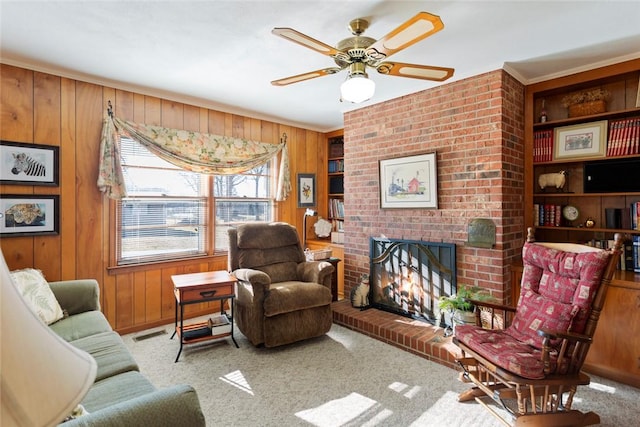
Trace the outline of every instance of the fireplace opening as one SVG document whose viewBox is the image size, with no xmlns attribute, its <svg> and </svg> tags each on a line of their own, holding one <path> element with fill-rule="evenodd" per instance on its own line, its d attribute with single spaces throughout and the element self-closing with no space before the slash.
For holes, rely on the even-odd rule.
<svg viewBox="0 0 640 427">
<path fill-rule="evenodd" d="M 439 325 L 441 320 L 438 315 L 437 304 L 439 298 L 444 295 L 448 296 L 456 293 L 456 249 L 454 243 L 441 243 L 399 239 L 378 238 L 370 237 L 370 277 L 369 302 L 372 307 L 420 320 Z"/>
</svg>

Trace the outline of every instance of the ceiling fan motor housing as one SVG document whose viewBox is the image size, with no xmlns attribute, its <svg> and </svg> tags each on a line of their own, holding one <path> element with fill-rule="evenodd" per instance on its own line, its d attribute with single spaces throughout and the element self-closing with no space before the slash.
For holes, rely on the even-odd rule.
<svg viewBox="0 0 640 427">
<path fill-rule="evenodd" d="M 367 48 L 377 41 L 372 38 L 364 36 L 353 36 L 340 41 L 335 48 L 342 52 L 346 52 L 348 56 L 344 57 L 340 55 L 334 57 L 336 64 L 342 68 L 346 68 L 350 64 L 357 62 L 369 63 L 372 59 L 367 54 Z"/>
</svg>

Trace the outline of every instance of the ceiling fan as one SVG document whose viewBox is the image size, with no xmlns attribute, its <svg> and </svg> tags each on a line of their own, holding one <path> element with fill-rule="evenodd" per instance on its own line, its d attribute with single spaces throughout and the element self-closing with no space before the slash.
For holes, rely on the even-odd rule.
<svg viewBox="0 0 640 427">
<path fill-rule="evenodd" d="M 368 21 L 360 18 L 352 20 L 349 25 L 353 36 L 340 41 L 335 48 L 290 28 L 273 28 L 272 33 L 332 58 L 338 66 L 321 69 L 272 81 L 274 86 L 282 86 L 336 73 L 348 68 L 347 78 L 341 86 L 341 100 L 357 103 L 366 101 L 372 97 L 375 90 L 375 83 L 369 79 L 366 70 L 367 66 L 374 68 L 381 74 L 435 81 L 443 81 L 451 77 L 455 71 L 451 68 L 384 61 L 390 56 L 439 31 L 445 27 L 440 17 L 426 12 L 421 12 L 378 40 L 362 35 L 369 25 Z"/>
</svg>

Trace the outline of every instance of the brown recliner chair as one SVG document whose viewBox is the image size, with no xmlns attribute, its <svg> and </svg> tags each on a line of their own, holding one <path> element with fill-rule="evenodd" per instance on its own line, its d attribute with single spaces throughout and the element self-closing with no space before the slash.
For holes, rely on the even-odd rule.
<svg viewBox="0 0 640 427">
<path fill-rule="evenodd" d="M 234 315 L 236 325 L 255 347 L 262 344 L 268 347 L 273 347 L 323 335 L 328 332 L 332 325 L 331 296 L 331 276 L 335 268 L 327 261 L 307 261 L 299 240 L 297 231 L 292 225 L 280 222 L 267 224 L 261 223 L 241 225 L 228 231 L 229 239 L 228 268 L 238 279 Z"/>
</svg>

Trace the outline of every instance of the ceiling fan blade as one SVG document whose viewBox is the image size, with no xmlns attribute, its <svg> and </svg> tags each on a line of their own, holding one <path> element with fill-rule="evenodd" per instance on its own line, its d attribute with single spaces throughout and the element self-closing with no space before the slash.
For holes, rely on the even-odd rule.
<svg viewBox="0 0 640 427">
<path fill-rule="evenodd" d="M 341 71 L 343 69 L 336 67 L 330 67 L 332 68 L 327 68 L 309 72 L 276 80 L 272 81 L 271 84 L 275 86 L 283 86 L 319 77 L 327 75 L 334 74 Z"/>
<path fill-rule="evenodd" d="M 444 25 L 439 16 L 425 12 L 421 12 L 404 23 L 377 41 L 367 49 L 367 54 L 374 59 L 381 60 L 443 29 Z"/>
<path fill-rule="evenodd" d="M 453 76 L 454 72 L 453 68 L 440 67 L 392 62 L 383 62 L 376 67 L 377 71 L 382 74 L 413 78 L 426 80 L 439 81 L 443 81 L 448 79 Z"/>
<path fill-rule="evenodd" d="M 324 43 L 310 37 L 291 28 L 273 28 L 272 33 L 279 36 L 328 56 L 334 56 L 340 54 L 344 53 Z"/>
</svg>

